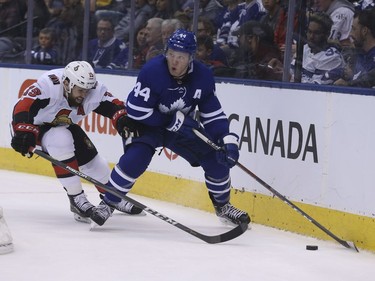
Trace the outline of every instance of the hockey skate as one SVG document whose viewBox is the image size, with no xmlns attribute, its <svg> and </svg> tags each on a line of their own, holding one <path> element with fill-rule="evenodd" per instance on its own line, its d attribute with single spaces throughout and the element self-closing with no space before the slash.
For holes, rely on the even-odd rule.
<svg viewBox="0 0 375 281">
<path fill-rule="evenodd" d="M 76 195 L 68 195 L 68 196 L 70 203 L 70 209 L 74 214 L 74 219 L 80 222 L 89 223 L 91 222 L 89 218 L 92 212 L 94 205 L 89 202 L 83 190 L 82 192 Z"/>
<path fill-rule="evenodd" d="M 229 202 L 224 205 L 220 206 L 218 205 L 214 205 L 215 210 L 216 214 L 223 223 L 227 223 L 235 225 L 238 225 L 242 223 L 247 223 L 248 225 L 251 221 L 251 220 L 248 214 L 245 212 L 233 206 L 232 206 Z"/>
<path fill-rule="evenodd" d="M 113 211 L 114 213 L 114 208 L 108 205 L 103 199 L 98 206 L 93 208 L 92 210 L 91 217 L 90 215 L 91 220 L 97 224 L 97 225 L 102 226 L 110 216 L 112 216 Z"/>
<path fill-rule="evenodd" d="M 122 199 L 120 202 L 114 202 L 107 200 L 104 201 L 108 204 L 106 205 L 108 205 L 116 210 L 125 214 L 132 215 L 146 215 L 141 208 L 138 207 L 127 201 Z M 104 195 L 100 194 L 100 197 L 103 201 L 104 199 Z"/>
</svg>

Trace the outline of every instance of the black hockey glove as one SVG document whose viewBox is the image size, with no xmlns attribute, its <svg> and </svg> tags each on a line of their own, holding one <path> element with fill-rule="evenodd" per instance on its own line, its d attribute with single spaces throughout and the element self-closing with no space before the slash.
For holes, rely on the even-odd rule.
<svg viewBox="0 0 375 281">
<path fill-rule="evenodd" d="M 166 128 L 167 130 L 181 134 L 180 135 L 190 139 L 196 138 L 196 137 L 195 133 L 191 130 L 195 129 L 199 129 L 200 125 L 198 121 L 194 120 L 193 118 L 189 116 L 185 116 L 181 111 L 177 111 L 173 117 L 171 122 L 170 123 Z"/>
<path fill-rule="evenodd" d="M 122 109 L 118 111 L 113 115 L 112 120 L 113 125 L 121 136 L 122 138 L 137 137 L 139 136 L 139 132 L 137 129 L 137 123 L 128 117 L 125 109 Z"/>
<path fill-rule="evenodd" d="M 238 142 L 239 138 L 236 134 L 232 133 L 229 133 L 222 138 L 222 140 L 219 140 L 219 144 L 221 147 L 221 149 L 217 151 L 216 156 L 218 162 L 224 165 L 229 168 L 231 168 L 236 165 L 237 162 L 239 157 L 239 144 Z"/>
<path fill-rule="evenodd" d="M 31 158 L 33 154 L 31 151 L 36 145 L 36 141 L 39 134 L 39 127 L 31 124 L 24 123 L 20 123 L 14 126 L 14 136 L 12 137 L 11 144 L 12 148 L 16 151 L 20 153 L 24 156 Z"/>
</svg>

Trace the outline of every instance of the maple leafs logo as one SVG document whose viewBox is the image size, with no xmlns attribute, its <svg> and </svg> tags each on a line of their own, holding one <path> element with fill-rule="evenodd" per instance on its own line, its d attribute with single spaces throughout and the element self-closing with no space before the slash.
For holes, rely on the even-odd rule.
<svg viewBox="0 0 375 281">
<path fill-rule="evenodd" d="M 160 112 L 165 113 L 173 113 L 177 111 L 181 111 L 186 114 L 187 113 L 188 113 L 191 107 L 192 106 L 186 107 L 185 101 L 181 98 L 179 98 L 179 99 L 173 102 L 169 107 L 160 103 L 159 108 Z"/>
</svg>

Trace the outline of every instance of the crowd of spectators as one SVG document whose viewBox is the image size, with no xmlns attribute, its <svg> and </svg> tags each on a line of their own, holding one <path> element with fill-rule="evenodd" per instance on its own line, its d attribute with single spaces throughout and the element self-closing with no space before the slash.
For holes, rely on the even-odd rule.
<svg viewBox="0 0 375 281">
<path fill-rule="evenodd" d="M 85 55 L 94 68 L 122 69 L 139 69 L 150 59 L 164 52 L 166 41 L 170 34 L 180 28 L 194 30 L 193 12 L 195 0 L 135 0 L 134 20 L 131 25 L 131 0 L 90 0 L 90 18 L 87 50 L 83 50 L 83 37 L 84 0 L 33 0 L 33 45 L 30 56 L 32 64 L 64 65 Z M 296 10 L 293 22 L 292 54 L 290 81 L 321 84 L 367 87 L 375 87 L 375 5 L 373 0 L 308 0 L 306 11 Z M 215 75 L 245 79 L 257 79 L 282 81 L 288 17 L 288 0 L 200 0 L 196 30 L 198 46 L 196 58 L 211 68 Z M 26 56 L 26 36 L 28 0 L 0 0 L 0 62 L 24 63 Z M 302 77 L 300 81 L 296 81 L 293 73 L 297 59 L 301 59 Z M 303 44 L 302 55 L 298 56 L 296 43 Z M 305 25 L 301 30 L 300 15 L 305 15 Z M 129 61 L 129 48 L 132 48 L 131 65 Z M 135 37 L 130 39 L 132 33 Z"/>
</svg>

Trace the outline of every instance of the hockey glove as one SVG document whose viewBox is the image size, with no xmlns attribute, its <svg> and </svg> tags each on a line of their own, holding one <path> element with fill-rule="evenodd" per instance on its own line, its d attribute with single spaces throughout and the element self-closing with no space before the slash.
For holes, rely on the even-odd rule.
<svg viewBox="0 0 375 281">
<path fill-rule="evenodd" d="M 169 131 L 174 132 L 181 135 L 182 136 L 191 139 L 195 138 L 196 136 L 192 129 L 199 129 L 200 127 L 199 123 L 191 117 L 189 116 L 185 116 L 181 111 L 177 111 L 173 117 L 171 123 L 165 128 Z"/>
<path fill-rule="evenodd" d="M 31 158 L 33 154 L 31 151 L 36 145 L 36 141 L 39 134 L 39 127 L 31 124 L 24 123 L 20 123 L 14 126 L 14 136 L 12 137 L 11 144 L 12 148 L 16 151 L 20 153 L 24 156 Z"/>
<path fill-rule="evenodd" d="M 221 145 L 221 149 L 217 151 L 216 155 L 217 161 L 223 165 L 224 165 L 229 168 L 231 168 L 236 165 L 237 162 L 239 157 L 239 141 L 238 143 L 239 138 L 236 134 L 232 133 L 230 133 L 225 136 L 224 136 L 222 140 L 219 141 L 219 145 Z"/>
<path fill-rule="evenodd" d="M 122 138 L 137 137 L 139 136 L 139 133 L 136 127 L 136 122 L 129 118 L 125 109 L 121 109 L 114 114 L 112 118 L 112 123 L 113 125 L 121 136 Z"/>
</svg>

